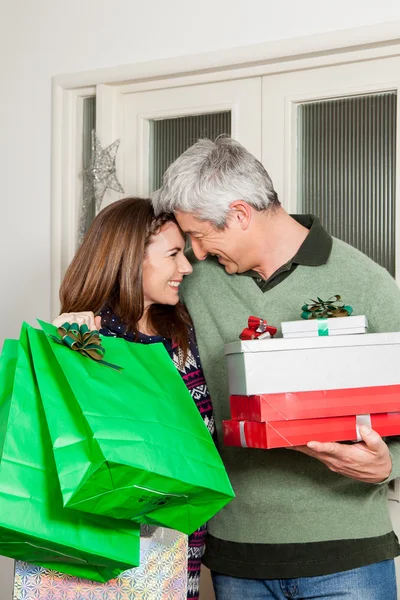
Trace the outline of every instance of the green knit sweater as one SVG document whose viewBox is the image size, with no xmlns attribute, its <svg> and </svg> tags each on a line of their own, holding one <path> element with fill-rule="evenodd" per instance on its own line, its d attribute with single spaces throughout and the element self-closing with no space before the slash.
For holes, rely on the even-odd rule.
<svg viewBox="0 0 400 600">
<path fill-rule="evenodd" d="M 246 577 L 277 578 L 318 575 L 353 568 L 398 555 L 398 546 L 388 514 L 387 486 L 366 484 L 334 473 L 319 461 L 298 452 L 285 449 L 265 450 L 224 447 L 221 426 L 222 420 L 230 418 L 226 360 L 224 356 L 224 344 L 237 340 L 240 332 L 246 325 L 249 315 L 261 316 L 280 329 L 281 321 L 299 320 L 301 306 L 312 297 L 328 298 L 337 293 L 352 307 L 355 315 L 365 314 L 369 322 L 368 332 L 400 331 L 400 290 L 387 272 L 361 253 L 335 238 L 328 263 L 315 267 L 300 265 L 278 285 L 263 293 L 251 277 L 228 275 L 215 259 L 209 258 L 201 262 L 192 259 L 194 270 L 181 286 L 183 300 L 188 308 L 194 322 L 202 364 L 213 403 L 222 456 L 237 497 L 209 522 L 210 543 L 204 562 L 213 569 L 228 574 Z M 391 438 L 388 442 L 393 460 L 392 478 L 400 476 L 400 440 Z M 290 378 L 290 372 L 282 371 L 282 378 Z M 309 378 L 316 365 L 310 365 Z"/>
</svg>

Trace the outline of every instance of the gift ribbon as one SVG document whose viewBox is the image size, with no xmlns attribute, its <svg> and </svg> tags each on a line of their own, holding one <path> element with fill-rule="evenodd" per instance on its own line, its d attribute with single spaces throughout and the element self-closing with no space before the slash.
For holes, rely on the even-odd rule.
<svg viewBox="0 0 400 600">
<path fill-rule="evenodd" d="M 323 318 L 320 318 L 318 319 L 317 320 L 318 332 L 318 336 L 329 336 L 328 319 Z"/>
<path fill-rule="evenodd" d="M 269 338 L 274 336 L 277 332 L 277 328 L 268 324 L 266 320 L 251 315 L 248 319 L 248 327 L 244 329 L 238 337 L 242 340 L 248 340 Z"/>
<path fill-rule="evenodd" d="M 366 426 L 372 429 L 371 416 L 370 414 L 363 414 L 361 415 L 357 415 L 356 418 L 356 427 L 357 441 L 362 441 L 362 438 L 359 430 L 362 425 Z"/>
<path fill-rule="evenodd" d="M 245 425 L 245 421 L 240 421 L 239 424 L 240 442 L 242 447 L 247 447 L 246 438 L 244 429 Z"/>
<path fill-rule="evenodd" d="M 311 303 L 302 305 L 301 318 L 306 319 L 333 318 L 336 317 L 346 317 L 351 315 L 353 311 L 352 307 L 347 305 L 341 300 L 341 296 L 336 294 L 327 300 L 323 300 L 319 297 L 315 300 L 311 298 Z"/>
<path fill-rule="evenodd" d="M 105 350 L 101 343 L 98 330 L 90 330 L 86 324 L 80 326 L 76 323 L 65 323 L 57 329 L 60 338 L 50 335 L 53 340 L 59 344 L 64 345 L 73 350 L 101 364 L 119 371 L 123 368 L 103 360 Z"/>
</svg>

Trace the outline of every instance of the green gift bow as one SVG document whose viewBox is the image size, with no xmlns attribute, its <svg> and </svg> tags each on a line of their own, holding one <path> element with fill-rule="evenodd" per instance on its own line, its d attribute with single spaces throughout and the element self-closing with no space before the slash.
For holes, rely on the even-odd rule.
<svg viewBox="0 0 400 600">
<path fill-rule="evenodd" d="M 92 359 L 103 365 L 107 366 L 119 371 L 123 368 L 103 360 L 105 349 L 101 346 L 101 342 L 98 330 L 90 330 L 86 324 L 80 326 L 76 323 L 65 323 L 57 329 L 58 334 L 60 335 L 61 339 L 53 335 L 49 335 L 54 341 L 71 349 L 78 352 L 82 355 Z"/>
<path fill-rule="evenodd" d="M 311 304 L 303 304 L 302 309 L 301 318 L 306 319 L 321 319 L 341 317 L 346 317 L 351 315 L 353 311 L 352 307 L 344 304 L 340 295 L 335 295 L 325 301 L 318 297 L 317 300 L 311 299 Z"/>
</svg>

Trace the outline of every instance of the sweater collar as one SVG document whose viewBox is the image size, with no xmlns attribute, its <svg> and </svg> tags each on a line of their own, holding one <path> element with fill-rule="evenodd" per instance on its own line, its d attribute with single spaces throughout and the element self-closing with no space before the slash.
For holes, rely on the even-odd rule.
<svg viewBox="0 0 400 600">
<path fill-rule="evenodd" d="M 263 280 L 256 271 L 250 270 L 237 274 L 240 276 L 252 277 L 264 292 L 274 287 L 286 278 L 299 265 L 315 267 L 325 264 L 328 260 L 332 249 L 333 240 L 329 233 L 323 227 L 318 217 L 309 214 L 307 215 L 299 214 L 297 215 L 290 215 L 300 224 L 309 229 L 309 233 L 294 256 L 288 261 L 276 270 L 267 280 Z"/>
<path fill-rule="evenodd" d="M 323 227 L 318 217 L 310 214 L 306 215 L 302 214 L 293 214 L 291 217 L 310 231 L 296 253 L 290 260 L 279 268 L 271 277 L 274 277 L 276 273 L 289 270 L 295 265 L 318 266 L 325 264 L 328 260 L 331 252 L 333 240 L 331 236 Z M 260 278 L 259 274 L 252 270 L 238 274 Z"/>
<path fill-rule="evenodd" d="M 320 266 L 328 261 L 331 251 L 333 242 L 332 237 L 324 228 L 321 223 L 319 218 L 313 215 L 296 214 L 291 216 L 300 224 L 309 229 L 309 233 L 295 255 L 291 260 L 291 263 L 309 266 Z"/>
</svg>

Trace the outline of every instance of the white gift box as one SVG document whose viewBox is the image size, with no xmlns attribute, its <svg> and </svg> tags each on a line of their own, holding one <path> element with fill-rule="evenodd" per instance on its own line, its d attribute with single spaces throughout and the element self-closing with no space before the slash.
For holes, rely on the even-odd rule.
<svg viewBox="0 0 400 600">
<path fill-rule="evenodd" d="M 281 322 L 282 334 L 284 338 L 299 338 L 304 337 L 348 335 L 357 334 L 363 334 L 367 332 L 368 322 L 365 315 L 359 315 L 355 316 L 343 317 L 324 319 L 304 319 L 286 322 Z"/>
<path fill-rule="evenodd" d="M 228 366 L 229 388 L 230 395 L 248 395 L 368 387 L 400 384 L 400 332 L 395 333 L 380 333 L 359 335 L 330 336 L 290 339 L 275 339 L 239 341 L 225 345 L 225 352 Z"/>
</svg>

